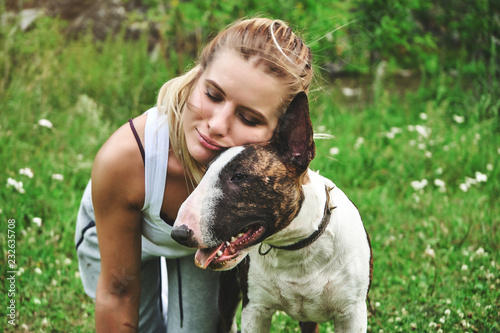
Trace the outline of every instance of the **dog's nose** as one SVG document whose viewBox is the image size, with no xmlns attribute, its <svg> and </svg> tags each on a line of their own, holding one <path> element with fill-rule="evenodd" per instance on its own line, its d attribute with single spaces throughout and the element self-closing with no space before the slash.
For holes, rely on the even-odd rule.
<svg viewBox="0 0 500 333">
<path fill-rule="evenodd" d="M 192 237 L 194 233 L 193 230 L 192 230 L 185 225 L 181 225 L 179 226 L 175 226 L 172 230 L 171 235 L 172 239 L 185 246 L 190 247 L 198 247 L 198 242 Z"/>
</svg>

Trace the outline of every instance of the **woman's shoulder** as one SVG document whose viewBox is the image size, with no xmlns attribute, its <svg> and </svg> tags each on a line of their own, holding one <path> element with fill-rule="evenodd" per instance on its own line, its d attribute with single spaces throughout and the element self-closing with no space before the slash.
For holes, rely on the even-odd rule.
<svg viewBox="0 0 500 333">
<path fill-rule="evenodd" d="M 92 170 L 92 183 L 95 190 L 96 185 L 103 190 L 108 190 L 121 193 L 128 202 L 141 207 L 144 200 L 144 165 L 138 144 L 131 129 L 130 124 L 127 122 L 115 131 L 102 146 L 98 152 L 95 158 Z M 144 142 L 144 129 L 147 116 L 143 115 L 133 119 L 134 126 L 142 143 Z"/>
</svg>

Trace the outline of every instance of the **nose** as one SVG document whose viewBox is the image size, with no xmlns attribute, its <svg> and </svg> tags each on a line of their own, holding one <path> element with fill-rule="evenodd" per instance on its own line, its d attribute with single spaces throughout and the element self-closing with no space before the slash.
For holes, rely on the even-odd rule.
<svg viewBox="0 0 500 333">
<path fill-rule="evenodd" d="M 172 239 L 173 239 L 182 245 L 187 246 L 185 247 L 195 248 L 199 246 L 198 242 L 194 239 L 193 234 L 194 234 L 193 230 L 192 230 L 185 225 L 179 225 L 181 226 L 176 226 L 172 229 L 171 234 Z"/>
<path fill-rule="evenodd" d="M 215 109 L 213 113 L 208 121 L 208 128 L 210 136 L 219 137 L 223 137 L 229 134 L 230 126 L 230 120 L 233 113 L 233 107 L 228 103 L 226 103 Z"/>
</svg>

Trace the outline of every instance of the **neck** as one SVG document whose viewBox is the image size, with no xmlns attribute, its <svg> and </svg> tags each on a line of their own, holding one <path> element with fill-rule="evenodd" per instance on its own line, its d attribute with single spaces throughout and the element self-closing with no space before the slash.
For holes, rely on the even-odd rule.
<svg viewBox="0 0 500 333">
<path fill-rule="evenodd" d="M 329 203 L 327 203 L 327 194 L 325 188 L 325 184 L 319 175 L 309 170 L 309 180 L 307 184 L 301 186 L 304 193 L 304 200 L 299 213 L 295 219 L 284 229 L 268 238 L 265 242 L 273 247 L 279 248 L 291 246 L 290 250 L 295 248 L 295 243 L 298 247 L 302 242 L 307 242 L 311 240 L 320 229 L 324 227 L 324 218 L 330 218 L 325 215 L 330 208 Z"/>
</svg>

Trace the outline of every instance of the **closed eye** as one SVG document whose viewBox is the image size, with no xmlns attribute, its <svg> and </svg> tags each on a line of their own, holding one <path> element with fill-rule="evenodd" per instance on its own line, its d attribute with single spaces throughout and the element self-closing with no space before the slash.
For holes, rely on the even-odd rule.
<svg viewBox="0 0 500 333">
<path fill-rule="evenodd" d="M 217 103 L 222 101 L 222 99 L 212 94 L 208 88 L 205 92 L 205 94 L 211 101 L 212 99 L 212 101 Z"/>
<path fill-rule="evenodd" d="M 260 121 L 256 120 L 252 117 L 251 117 L 244 113 L 239 113 L 239 117 L 244 124 L 248 126 L 255 127 L 259 125 L 260 125 Z"/>
</svg>

